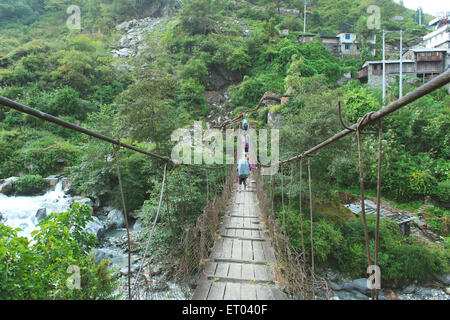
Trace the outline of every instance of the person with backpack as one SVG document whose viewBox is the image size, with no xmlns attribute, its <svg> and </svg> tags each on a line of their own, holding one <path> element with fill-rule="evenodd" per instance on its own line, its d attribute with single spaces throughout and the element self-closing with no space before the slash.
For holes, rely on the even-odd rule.
<svg viewBox="0 0 450 320">
<path fill-rule="evenodd" d="M 245 153 L 248 153 L 249 151 L 249 143 L 247 140 L 245 143 Z"/>
<path fill-rule="evenodd" d="M 237 169 L 238 173 L 238 182 L 240 186 L 239 191 L 239 192 L 244 191 L 246 190 L 247 184 L 247 179 L 250 174 L 251 170 L 256 168 L 250 163 L 248 156 L 247 158 L 243 157 L 238 163 Z"/>
<path fill-rule="evenodd" d="M 243 128 L 246 132 L 248 129 L 248 121 L 249 120 L 245 119 L 243 121 Z"/>
</svg>

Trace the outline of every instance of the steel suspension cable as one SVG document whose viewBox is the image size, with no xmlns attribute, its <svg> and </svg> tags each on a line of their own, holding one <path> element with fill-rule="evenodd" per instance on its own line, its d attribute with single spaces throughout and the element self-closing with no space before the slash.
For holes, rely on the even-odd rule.
<svg viewBox="0 0 450 320">
<path fill-rule="evenodd" d="M 362 128 L 396 111 L 412 102 L 413 102 L 431 92 L 449 83 L 450 83 L 450 70 L 447 71 L 436 77 L 397 100 L 376 112 L 371 113 L 370 116 L 365 118 L 359 125 Z M 356 130 L 358 124 L 354 124 L 345 129 L 326 140 L 310 149 L 288 159 L 280 161 L 276 164 L 272 164 L 272 166 L 277 165 L 281 165 L 285 163 L 294 161 L 303 158 L 344 137 Z M 269 165 L 263 165 L 269 167 Z"/>
<path fill-rule="evenodd" d="M 375 266 L 378 266 L 378 261 L 379 239 L 379 227 L 380 219 L 381 197 L 381 182 L 382 156 L 383 158 L 382 151 L 382 144 L 383 126 L 381 118 L 379 121 L 379 138 L 378 159 L 377 182 L 377 196 L 376 217 L 376 221 L 375 244 Z M 375 290 L 375 297 L 377 301 L 379 297 L 379 291 L 377 287 Z"/>
<path fill-rule="evenodd" d="M 164 192 L 164 188 L 166 180 L 167 164 L 167 162 L 164 167 L 164 171 L 161 190 L 158 208 L 153 224 L 147 243 L 146 247 L 140 267 L 134 284 L 132 292 L 135 290 L 140 274 L 142 270 L 145 259 L 145 257 L 147 254 L 152 238 L 153 234 L 159 215 L 161 207 Z"/>
<path fill-rule="evenodd" d="M 361 206 L 361 212 L 363 220 L 364 231 L 367 260 L 368 266 L 372 265 L 371 261 L 370 248 L 368 233 L 366 217 L 365 210 L 365 206 L 364 183 L 364 174 L 363 167 L 362 150 L 361 127 L 357 124 L 356 133 L 358 147 L 359 169 L 360 184 Z M 358 124 L 362 122 L 364 118 L 361 118 Z M 372 298 L 374 297 L 372 291 Z"/>
<path fill-rule="evenodd" d="M 302 184 L 303 164 L 303 159 L 300 159 L 300 180 L 299 185 L 300 189 L 299 194 L 299 201 L 300 221 L 301 235 L 302 247 L 302 251 L 303 259 L 305 259 L 305 252 L 304 239 L 303 220 L 302 201 Z"/>
<path fill-rule="evenodd" d="M 45 121 L 54 123 L 58 125 L 84 134 L 110 143 L 114 145 L 123 147 L 160 160 L 169 163 L 191 167 L 202 168 L 210 170 L 215 170 L 223 168 L 225 166 L 220 166 L 214 167 L 192 164 L 176 163 L 168 157 L 146 151 L 129 144 L 121 142 L 120 141 L 91 130 L 82 127 L 59 118 L 30 107 L 4 97 L 0 95 L 0 104 L 23 113 L 25 113 L 41 119 Z"/>
<path fill-rule="evenodd" d="M 120 140 L 119 143 L 118 147 L 117 147 L 113 145 L 114 155 L 116 162 L 117 173 L 119 185 L 119 189 L 120 191 L 124 217 L 126 227 L 127 235 L 128 257 L 128 299 L 131 300 L 131 245 L 129 227 L 128 219 L 127 215 L 127 211 L 125 203 L 121 177 L 119 159 L 119 155 L 121 143 L 120 144 Z"/>
<path fill-rule="evenodd" d="M 310 160 L 309 157 L 307 162 L 308 166 L 308 174 L 309 194 L 310 214 L 310 228 L 311 248 L 311 272 L 313 284 L 312 285 L 312 289 L 313 297 L 315 300 L 315 291 L 314 287 L 315 283 L 314 260 L 314 250 L 313 229 L 313 211 L 312 194 L 311 179 L 311 175 Z"/>
</svg>

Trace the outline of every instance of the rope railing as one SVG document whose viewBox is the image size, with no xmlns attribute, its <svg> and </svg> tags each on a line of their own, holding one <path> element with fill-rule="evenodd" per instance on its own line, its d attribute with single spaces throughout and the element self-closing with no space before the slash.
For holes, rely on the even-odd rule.
<svg viewBox="0 0 450 320">
<path fill-rule="evenodd" d="M 376 112 L 371 112 L 364 116 L 363 117 L 363 121 L 355 123 L 351 126 L 346 128 L 332 137 L 302 153 L 290 158 L 283 160 L 271 165 L 272 166 L 282 165 L 308 156 L 330 144 L 335 142 L 355 131 L 358 127 L 363 128 L 370 124 L 376 123 L 377 121 L 403 107 L 413 102 L 431 92 L 442 87 L 450 82 L 450 70 L 447 71 L 412 91 L 406 95 Z M 270 165 L 262 165 L 265 167 L 270 167 Z"/>
<path fill-rule="evenodd" d="M 271 210 L 268 219 L 270 233 L 284 271 L 288 291 L 299 292 L 303 298 L 308 296 L 315 299 L 315 287 L 320 286 L 325 294 L 328 298 L 328 289 L 325 279 L 316 276 L 314 268 L 314 245 L 313 222 L 313 199 L 311 181 L 311 158 L 315 152 L 355 131 L 358 145 L 361 203 L 368 267 L 372 265 L 365 211 L 363 154 L 361 134 L 376 134 L 376 132 L 361 132 L 365 126 L 378 122 L 379 126 L 378 135 L 379 144 L 378 153 L 376 218 L 375 241 L 375 265 L 378 264 L 381 185 L 382 151 L 382 118 L 387 115 L 401 108 L 450 82 L 450 69 L 444 73 L 387 106 L 376 112 L 367 113 L 351 126 L 347 126 L 342 119 L 341 110 L 341 103 L 338 104 L 338 115 L 344 130 L 310 149 L 298 155 L 271 165 L 258 164 L 264 167 L 279 166 L 281 174 L 281 198 L 283 214 L 283 226 L 279 227 L 279 222 L 274 217 L 274 179 L 271 175 L 271 190 L 270 194 Z M 286 221 L 284 203 L 284 182 L 283 165 L 293 162 L 300 159 L 300 212 L 302 252 L 301 253 L 289 244 L 289 238 L 286 233 Z M 302 206 L 302 161 L 305 157 L 307 162 L 310 214 L 310 241 L 311 245 L 309 258 L 311 265 L 307 268 L 306 261 L 303 235 Z M 371 287 L 371 298 L 378 300 L 379 289 Z M 262 204 L 266 201 L 267 194 L 262 189 L 258 189 L 258 196 L 263 199 Z M 288 220 L 290 209 L 290 197 L 291 191 L 289 191 Z M 262 187 L 263 181 L 260 176 L 258 182 Z M 291 165 L 291 189 L 292 187 L 292 169 Z M 296 266 L 294 271 L 291 266 Z M 310 277 L 306 278 L 309 273 Z"/>
<path fill-rule="evenodd" d="M 1 96 L 0 97 L 0 104 L 23 113 L 28 114 L 48 122 L 54 123 L 58 125 L 84 134 L 110 143 L 117 146 L 132 150 L 137 152 L 173 165 L 178 165 L 213 170 L 223 169 L 226 166 L 206 166 L 194 164 L 177 163 L 168 157 L 153 153 L 139 148 L 104 135 L 100 133 L 90 130 L 62 119 L 24 105 L 20 103 Z"/>
<path fill-rule="evenodd" d="M 0 97 L 0 104 L 23 113 L 28 114 L 48 122 L 51 122 L 60 126 L 95 138 L 112 144 L 114 157 L 116 162 L 117 176 L 119 184 L 119 189 L 121 196 L 121 200 L 126 227 L 127 233 L 128 255 L 128 270 L 127 274 L 128 282 L 128 299 L 131 300 L 135 296 L 139 296 L 139 290 L 138 283 L 143 267 L 144 261 L 149 249 L 158 218 L 161 208 L 164 192 L 166 192 L 167 211 L 169 203 L 166 184 L 167 168 L 169 164 L 173 166 L 172 172 L 178 166 L 192 167 L 206 170 L 208 181 L 208 170 L 213 170 L 226 169 L 228 165 L 216 166 L 206 166 L 193 164 L 177 163 L 167 157 L 147 151 L 121 141 L 82 127 L 59 118 L 24 105 L 20 103 L 1 96 Z M 121 178 L 119 156 L 120 148 L 128 149 L 146 155 L 164 162 L 164 174 L 159 204 L 156 216 L 150 233 L 142 260 L 133 286 L 131 286 L 131 244 L 127 213 Z M 207 188 L 206 193 L 208 198 L 206 208 L 211 206 L 209 199 L 209 182 L 207 182 Z M 232 190 L 228 188 L 228 193 L 225 189 L 223 194 L 227 194 Z M 192 191 L 190 185 L 190 196 L 192 202 Z M 211 202 L 215 203 L 218 199 L 214 198 Z M 168 213 L 170 220 L 170 213 Z"/>
</svg>

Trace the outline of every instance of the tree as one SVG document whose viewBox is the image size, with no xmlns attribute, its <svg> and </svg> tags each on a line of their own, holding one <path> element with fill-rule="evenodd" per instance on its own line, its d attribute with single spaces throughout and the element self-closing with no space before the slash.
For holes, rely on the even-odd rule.
<svg viewBox="0 0 450 320">
<path fill-rule="evenodd" d="M 207 35 L 209 33 L 216 31 L 216 25 L 218 22 L 218 17 L 219 1 L 209 0 L 194 0 L 190 1 L 183 1 L 183 6 L 181 11 L 179 15 L 182 25 L 186 31 L 188 33 L 192 35 L 199 34 Z"/>
</svg>

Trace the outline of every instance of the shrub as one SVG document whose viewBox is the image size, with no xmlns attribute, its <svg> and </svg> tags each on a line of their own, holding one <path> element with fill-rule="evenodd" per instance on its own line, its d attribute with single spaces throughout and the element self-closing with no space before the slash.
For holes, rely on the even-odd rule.
<svg viewBox="0 0 450 320">
<path fill-rule="evenodd" d="M 63 140 L 52 135 L 46 134 L 44 135 L 40 135 L 34 139 L 30 139 L 26 145 L 18 152 L 18 157 L 24 166 L 28 168 L 30 174 L 38 174 L 44 176 L 60 171 L 65 165 L 70 165 L 75 163 L 79 156 L 79 150 L 70 143 Z"/>
<path fill-rule="evenodd" d="M 40 222 L 38 231 L 32 233 L 33 241 L 29 242 L 27 238 L 17 236 L 17 231 L 4 225 L 0 224 L 0 295 L 0 299 L 14 300 L 19 299 L 63 300 L 113 299 L 118 297 L 113 293 L 119 285 L 107 259 L 96 264 L 92 251 L 96 242 L 94 235 L 83 231 L 87 223 L 92 220 L 90 207 L 86 205 L 82 206 L 75 204 L 66 213 L 52 214 Z M 77 266 L 80 271 L 80 290 L 70 289 L 67 285 L 70 275 L 69 266 Z"/>
<path fill-rule="evenodd" d="M 19 178 L 15 183 L 15 188 L 19 194 L 31 195 L 32 194 L 38 193 L 44 189 L 48 184 L 48 182 L 39 175 L 27 175 Z"/>
</svg>

